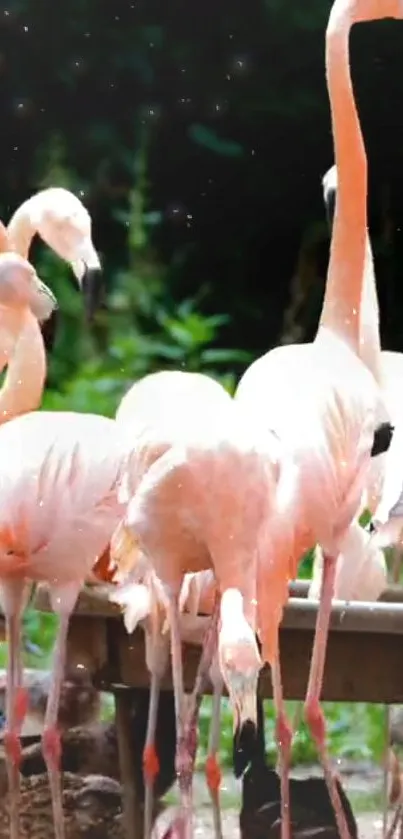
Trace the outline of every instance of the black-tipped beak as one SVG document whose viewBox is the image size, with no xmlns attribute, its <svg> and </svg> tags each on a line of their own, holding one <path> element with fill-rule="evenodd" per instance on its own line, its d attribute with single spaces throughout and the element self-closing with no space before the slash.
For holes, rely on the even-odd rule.
<svg viewBox="0 0 403 839">
<path fill-rule="evenodd" d="M 102 276 L 101 269 L 98 268 L 92 269 L 86 267 L 81 283 L 82 289 L 84 296 L 84 305 L 87 322 L 92 323 L 95 314 L 100 304 L 102 293 Z"/>
<path fill-rule="evenodd" d="M 336 189 L 330 187 L 325 194 L 325 200 L 326 214 L 328 226 L 330 234 L 332 233 L 333 224 L 335 211 L 336 195 Z"/>
<path fill-rule="evenodd" d="M 251 762 L 255 754 L 257 746 L 257 729 L 254 721 L 247 719 L 242 726 L 236 728 L 233 740 L 233 770 L 236 778 L 240 778 L 244 773 Z"/>
<path fill-rule="evenodd" d="M 390 422 L 381 423 L 375 431 L 373 445 L 371 451 L 371 457 L 375 457 L 388 451 L 392 441 L 394 431 L 394 427 Z"/>
<path fill-rule="evenodd" d="M 59 312 L 56 308 L 55 310 L 53 310 L 48 319 L 41 324 L 41 330 L 45 346 L 47 352 L 51 352 L 54 346 L 55 340 L 57 333 L 59 318 Z"/>
</svg>

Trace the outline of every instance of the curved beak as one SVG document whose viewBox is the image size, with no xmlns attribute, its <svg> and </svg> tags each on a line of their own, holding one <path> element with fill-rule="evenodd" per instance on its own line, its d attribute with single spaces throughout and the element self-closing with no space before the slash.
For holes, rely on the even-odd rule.
<svg viewBox="0 0 403 839">
<path fill-rule="evenodd" d="M 45 346 L 47 352 L 51 352 L 54 346 L 58 325 L 59 318 L 59 314 L 58 309 L 54 309 L 50 315 L 45 321 L 40 324 L 43 338 Z"/>
<path fill-rule="evenodd" d="M 92 323 L 96 311 L 99 306 L 102 288 L 101 276 L 102 277 L 100 260 L 96 251 L 90 240 L 86 240 L 80 249 L 79 258 L 71 262 L 71 267 L 77 280 L 79 286 L 84 295 L 84 305 L 87 322 Z"/>
<path fill-rule="evenodd" d="M 246 693 L 234 703 L 233 755 L 233 768 L 235 777 L 240 778 L 243 774 L 252 760 L 257 746 L 257 695 L 256 691 L 257 685 L 255 685 L 255 689 Z"/>
<path fill-rule="evenodd" d="M 84 305 L 87 322 L 91 324 L 100 303 L 102 291 L 102 276 L 100 268 L 90 268 L 86 267 L 82 278 L 81 285 L 82 291 L 84 295 Z"/>
</svg>

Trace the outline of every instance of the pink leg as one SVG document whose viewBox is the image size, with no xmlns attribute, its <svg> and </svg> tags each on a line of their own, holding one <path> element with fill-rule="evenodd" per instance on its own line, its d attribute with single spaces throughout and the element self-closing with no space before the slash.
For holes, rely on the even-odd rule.
<svg viewBox="0 0 403 839">
<path fill-rule="evenodd" d="M 217 757 L 219 751 L 220 733 L 220 717 L 223 683 L 216 656 L 210 671 L 214 689 L 213 697 L 212 714 L 209 734 L 208 755 L 206 762 L 205 772 L 213 810 L 214 835 L 216 839 L 223 839 L 223 835 L 220 810 L 220 798 L 221 772 Z"/>
<path fill-rule="evenodd" d="M 330 761 L 326 745 L 326 731 L 324 714 L 320 706 L 320 697 L 322 688 L 327 642 L 329 627 L 336 569 L 336 558 L 324 556 L 322 585 L 314 641 L 308 685 L 304 708 L 306 721 L 316 745 L 323 768 L 326 783 L 335 814 L 338 831 L 341 839 L 351 839 L 336 783 L 336 779 Z"/>
<path fill-rule="evenodd" d="M 146 739 L 143 754 L 143 770 L 145 790 L 144 819 L 144 839 L 150 839 L 152 828 L 152 821 L 154 805 L 154 784 L 159 771 L 159 761 L 155 746 L 155 737 L 161 681 L 162 676 L 166 669 L 169 652 L 169 648 L 161 646 L 161 640 L 157 638 L 154 644 L 153 665 L 151 672 L 150 697 L 147 728 Z"/>
<path fill-rule="evenodd" d="M 283 694 L 279 653 L 273 665 L 272 670 L 273 696 L 276 715 L 276 737 L 279 759 L 281 791 L 281 839 L 290 839 L 291 835 L 291 823 L 289 788 L 289 774 L 291 758 L 292 730 L 286 714 Z"/>
<path fill-rule="evenodd" d="M 21 760 L 21 752 L 20 735 L 28 705 L 28 695 L 23 686 L 21 655 L 21 619 L 25 601 L 26 586 L 24 582 L 17 581 L 13 582 L 9 581 L 1 584 L 1 599 L 6 621 L 6 634 L 8 642 L 7 681 L 6 708 L 6 729 L 4 733 L 4 745 L 6 757 L 9 791 L 10 825 L 10 839 L 19 839 L 19 805 L 20 783 L 19 767 Z"/>
<path fill-rule="evenodd" d="M 191 839 L 192 833 L 192 783 L 197 744 L 197 723 L 203 688 L 212 660 L 217 634 L 217 628 L 219 613 L 219 598 L 217 598 L 212 618 L 207 631 L 193 689 L 186 712 L 183 706 L 184 702 L 183 677 L 179 614 L 177 600 L 171 596 L 168 616 L 171 629 L 171 643 L 172 667 L 175 697 L 177 733 L 177 752 L 176 763 L 181 805 L 181 811 L 168 830 L 168 835 L 178 837 L 178 839 Z"/>
<path fill-rule="evenodd" d="M 22 671 L 20 659 L 21 629 L 20 616 L 6 617 L 7 634 L 9 649 L 7 672 L 6 730 L 4 734 L 4 746 L 6 754 L 9 789 L 10 815 L 10 839 L 19 839 L 19 807 L 20 781 L 19 768 L 21 760 L 21 752 L 20 735 L 28 704 L 27 693 L 22 686 Z"/>
<path fill-rule="evenodd" d="M 53 656 L 53 668 L 52 679 L 47 704 L 42 737 L 42 750 L 47 769 L 51 794 L 54 825 L 55 839 L 65 839 L 60 768 L 61 748 L 60 734 L 58 728 L 58 718 L 61 689 L 65 674 L 67 637 L 70 617 L 78 595 L 78 590 L 75 586 L 71 592 L 60 592 L 58 597 L 52 592 L 52 605 L 55 611 L 59 613 L 59 624 Z M 61 602 L 65 607 L 65 611 L 60 610 Z"/>
<path fill-rule="evenodd" d="M 175 703 L 176 729 L 176 740 L 177 744 L 176 755 L 176 765 L 180 796 L 180 810 L 176 811 L 169 826 L 164 834 L 165 839 L 192 839 L 192 821 L 191 802 L 186 795 L 186 787 L 184 776 L 188 763 L 184 758 L 185 730 L 184 722 L 185 718 L 181 639 L 180 628 L 180 622 L 177 595 L 171 591 L 167 591 L 168 599 L 167 612 L 171 638 L 171 651 L 172 673 Z"/>
</svg>

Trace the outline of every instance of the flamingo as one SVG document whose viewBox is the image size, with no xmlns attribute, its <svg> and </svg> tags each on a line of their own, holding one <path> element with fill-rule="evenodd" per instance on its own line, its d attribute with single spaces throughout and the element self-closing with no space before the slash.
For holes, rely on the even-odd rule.
<svg viewBox="0 0 403 839">
<path fill-rule="evenodd" d="M 183 686 L 178 599 L 185 574 L 213 568 L 221 598 L 218 649 L 220 670 L 228 691 L 234 714 L 234 730 L 238 737 L 254 734 L 256 727 L 256 690 L 261 661 L 255 637 L 256 559 L 260 532 L 269 515 L 279 470 L 278 443 L 255 418 L 253 422 L 217 383 L 203 375 L 173 371 L 149 376 L 135 384 L 123 400 L 116 416 L 117 424 L 126 429 L 131 448 L 135 448 L 120 497 L 128 504 L 124 525 L 151 563 L 164 588 L 171 636 L 171 649 L 177 724 L 177 765 L 182 808 L 167 832 L 188 835 L 191 828 L 191 782 L 194 729 L 183 709 Z M 214 634 L 204 648 L 209 666 L 213 655 Z"/>
<path fill-rule="evenodd" d="M 367 2 L 360 0 L 334 0 L 326 32 L 326 66 L 339 185 L 337 196 L 325 297 L 317 336 L 312 344 L 276 348 L 252 364 L 239 383 L 235 397 L 251 410 L 252 415 L 260 414 L 294 455 L 297 468 L 294 490 L 290 489 L 289 512 L 293 514 L 295 542 L 292 554 L 284 563 L 283 573 L 287 578 L 295 576 L 304 535 L 312 544 L 319 543 L 325 553 L 321 595 L 305 707 L 305 716 L 320 756 L 340 835 L 344 839 L 349 835 L 325 741 L 325 721 L 319 702 L 322 683 L 332 597 L 338 556 L 346 533 L 359 508 L 369 471 L 371 454 L 380 453 L 390 444 L 391 428 L 381 392 L 373 376 L 359 357 L 360 324 L 359 320 L 365 260 L 367 169 L 365 151 L 353 95 L 349 66 L 349 31 L 354 22 L 385 17 L 401 18 L 403 7 L 398 0 Z M 274 565 L 262 562 L 259 586 L 258 620 L 265 662 L 276 663 L 278 656 L 278 619 L 281 615 L 278 602 L 273 602 L 275 588 L 268 586 L 274 575 Z M 280 736 L 282 787 L 282 837 L 289 837 L 288 796 L 288 771 L 291 729 L 283 723 Z M 288 596 L 287 587 L 283 586 L 281 607 Z"/>
<path fill-rule="evenodd" d="M 10 308 L 10 317 L 18 334 L 14 354 L 10 359 L 5 382 L 0 392 L 0 416 L 5 422 L 0 429 L 0 454 L 3 466 L 0 484 L 0 598 L 5 616 L 9 654 L 7 673 L 7 728 L 4 739 L 10 788 L 10 819 L 11 839 L 18 839 L 19 735 L 26 709 L 26 698 L 22 685 L 20 650 L 21 619 L 31 582 L 47 581 L 50 586 L 52 605 L 60 620 L 42 743 L 51 786 L 56 839 L 64 839 L 59 767 L 60 741 L 56 727 L 61 683 L 64 671 L 66 638 L 69 618 L 82 584 L 99 556 L 103 552 L 122 516 L 124 507 L 117 497 L 117 487 L 124 468 L 127 450 L 115 421 L 99 416 L 66 412 L 25 412 L 37 407 L 42 394 L 46 372 L 46 356 L 39 325 L 27 304 Z M 2 274 L 11 261 L 30 283 L 32 267 L 14 253 L 0 256 L 0 300 L 2 287 Z"/>
<path fill-rule="evenodd" d="M 90 215 L 78 197 L 66 189 L 59 187 L 51 187 L 37 193 L 20 205 L 11 218 L 6 229 L 9 247 L 16 250 L 21 256 L 28 258 L 31 242 L 36 233 L 62 259 L 70 264 L 79 286 L 84 291 L 88 316 L 93 314 L 95 284 L 101 268 L 100 261 L 92 241 L 92 224 Z"/>
<path fill-rule="evenodd" d="M 9 293 L 13 295 L 12 300 L 17 301 L 14 295 L 19 295 L 23 293 L 24 297 L 32 312 L 41 324 L 49 319 L 57 306 L 57 302 L 55 297 L 47 285 L 40 280 L 32 266 L 30 266 L 30 275 L 25 275 L 23 281 L 20 276 L 19 282 L 23 282 L 23 287 L 17 288 L 15 276 L 11 285 L 8 284 Z M 14 250 L 8 238 L 7 231 L 3 223 L 0 220 L 0 255 L 6 254 Z M 2 300 L 6 305 L 8 301 L 4 299 L 5 288 L 5 282 L 3 279 L 3 296 Z"/>
<path fill-rule="evenodd" d="M 378 504 L 370 504 L 371 512 L 381 516 L 382 521 L 386 523 L 390 511 L 397 501 L 400 491 L 400 470 L 397 465 L 400 461 L 399 455 L 402 448 L 403 422 L 403 413 L 401 399 L 401 388 L 403 384 L 403 353 L 384 350 L 380 352 L 379 323 L 379 311 L 371 245 L 367 235 L 362 309 L 361 314 L 361 330 L 367 359 L 378 357 L 379 376 L 388 410 L 395 427 L 393 439 L 382 463 L 384 475 L 384 491 Z M 332 166 L 325 175 L 322 182 L 325 203 L 330 229 L 333 223 L 334 205 L 337 190 L 337 166 Z"/>
</svg>

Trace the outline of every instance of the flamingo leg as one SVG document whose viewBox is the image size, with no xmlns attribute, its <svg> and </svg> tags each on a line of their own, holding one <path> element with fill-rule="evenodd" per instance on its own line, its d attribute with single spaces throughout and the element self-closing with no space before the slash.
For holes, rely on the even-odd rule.
<svg viewBox="0 0 403 839">
<path fill-rule="evenodd" d="M 281 791 L 281 839 L 290 839 L 291 835 L 290 803 L 289 788 L 289 774 L 291 759 L 292 730 L 286 714 L 283 693 L 279 652 L 272 668 L 273 697 L 276 715 L 276 737 L 278 752 L 278 756 Z"/>
<path fill-rule="evenodd" d="M 53 669 L 44 722 L 44 728 L 42 736 L 42 750 L 47 769 L 51 795 L 54 824 L 55 839 L 65 839 L 60 766 L 61 750 L 61 744 L 60 733 L 58 729 L 58 719 L 61 689 L 65 673 L 67 639 L 70 616 L 78 596 L 80 586 L 73 585 L 58 592 L 59 597 L 51 590 L 51 601 L 54 611 L 59 614 L 59 625 L 53 655 Z"/>
<path fill-rule="evenodd" d="M 191 786 L 198 741 L 197 734 L 198 716 L 207 678 L 212 664 L 217 644 L 217 639 L 218 625 L 220 610 L 220 598 L 217 592 L 212 615 L 204 637 L 202 651 L 197 670 L 193 691 L 189 698 L 188 708 L 186 716 L 185 734 L 187 742 L 186 745 L 191 764 L 188 778 Z M 191 787 L 189 791 L 191 795 Z"/>
<path fill-rule="evenodd" d="M 220 767 L 217 760 L 217 754 L 219 750 L 220 734 L 220 717 L 223 682 L 218 664 L 217 657 L 215 656 L 211 669 L 212 680 L 214 688 L 212 706 L 212 714 L 209 733 L 208 752 L 205 769 L 208 788 L 212 804 L 214 831 L 215 839 L 223 839 L 222 824 L 221 820 L 219 796 L 221 781 L 221 774 Z"/>
<path fill-rule="evenodd" d="M 150 697 L 146 737 L 143 755 L 143 765 L 145 792 L 144 815 L 144 837 L 147 839 L 151 836 L 154 806 L 154 785 L 155 779 L 159 772 L 159 761 L 155 746 L 155 740 L 159 700 L 162 676 L 166 670 L 169 651 L 169 644 L 153 633 L 145 641 L 151 644 L 151 654 L 152 664 L 150 668 L 151 675 L 150 690 Z"/>
<path fill-rule="evenodd" d="M 324 559 L 321 593 L 318 610 L 307 692 L 304 705 L 305 718 L 312 737 L 316 745 L 321 762 L 330 799 L 334 809 L 337 827 L 340 839 L 351 839 L 345 815 L 342 806 L 334 774 L 326 745 L 326 731 L 325 718 L 320 705 L 320 697 L 322 689 L 326 651 L 335 579 L 337 558 L 326 555 Z"/>
<path fill-rule="evenodd" d="M 175 706 L 176 728 L 176 767 L 180 797 L 180 810 L 173 815 L 172 822 L 164 833 L 164 837 L 175 837 L 175 839 L 192 839 L 192 819 L 191 802 L 187 796 L 188 786 L 186 775 L 189 769 L 189 763 L 186 753 L 185 718 L 182 654 L 181 645 L 180 618 L 177 595 L 168 589 L 167 614 L 171 637 L 171 656 Z"/>
<path fill-rule="evenodd" d="M 215 605 L 210 623 L 207 629 L 193 689 L 186 712 L 184 706 L 183 672 L 182 663 L 179 609 L 177 599 L 171 593 L 167 604 L 168 618 L 171 629 L 171 652 L 176 714 L 177 748 L 176 762 L 181 808 L 181 812 L 176 817 L 164 835 L 164 839 L 175 835 L 175 839 L 191 839 L 192 833 L 192 780 L 197 747 L 197 721 L 205 682 L 213 657 L 215 644 L 217 639 L 217 630 L 219 615 L 219 596 L 217 596 Z"/>
<path fill-rule="evenodd" d="M 144 819 L 144 839 L 149 839 L 152 829 L 154 798 L 154 785 L 155 779 L 159 772 L 159 761 L 155 746 L 155 737 L 160 690 L 161 678 L 154 671 L 151 675 L 150 690 L 150 700 L 148 716 L 146 739 L 143 755 L 143 766 L 145 790 Z"/>
<path fill-rule="evenodd" d="M 22 753 L 20 739 L 21 730 L 28 707 L 28 693 L 23 687 L 23 674 L 21 658 L 21 619 L 25 602 L 26 588 L 25 583 L 8 581 L 7 583 L 2 582 L 1 589 L 1 597 L 6 624 L 6 635 L 8 642 L 7 680 L 6 705 L 6 728 L 4 734 L 4 745 L 6 760 L 9 790 L 10 839 L 19 839 L 20 832 L 19 827 L 20 765 Z"/>
</svg>

